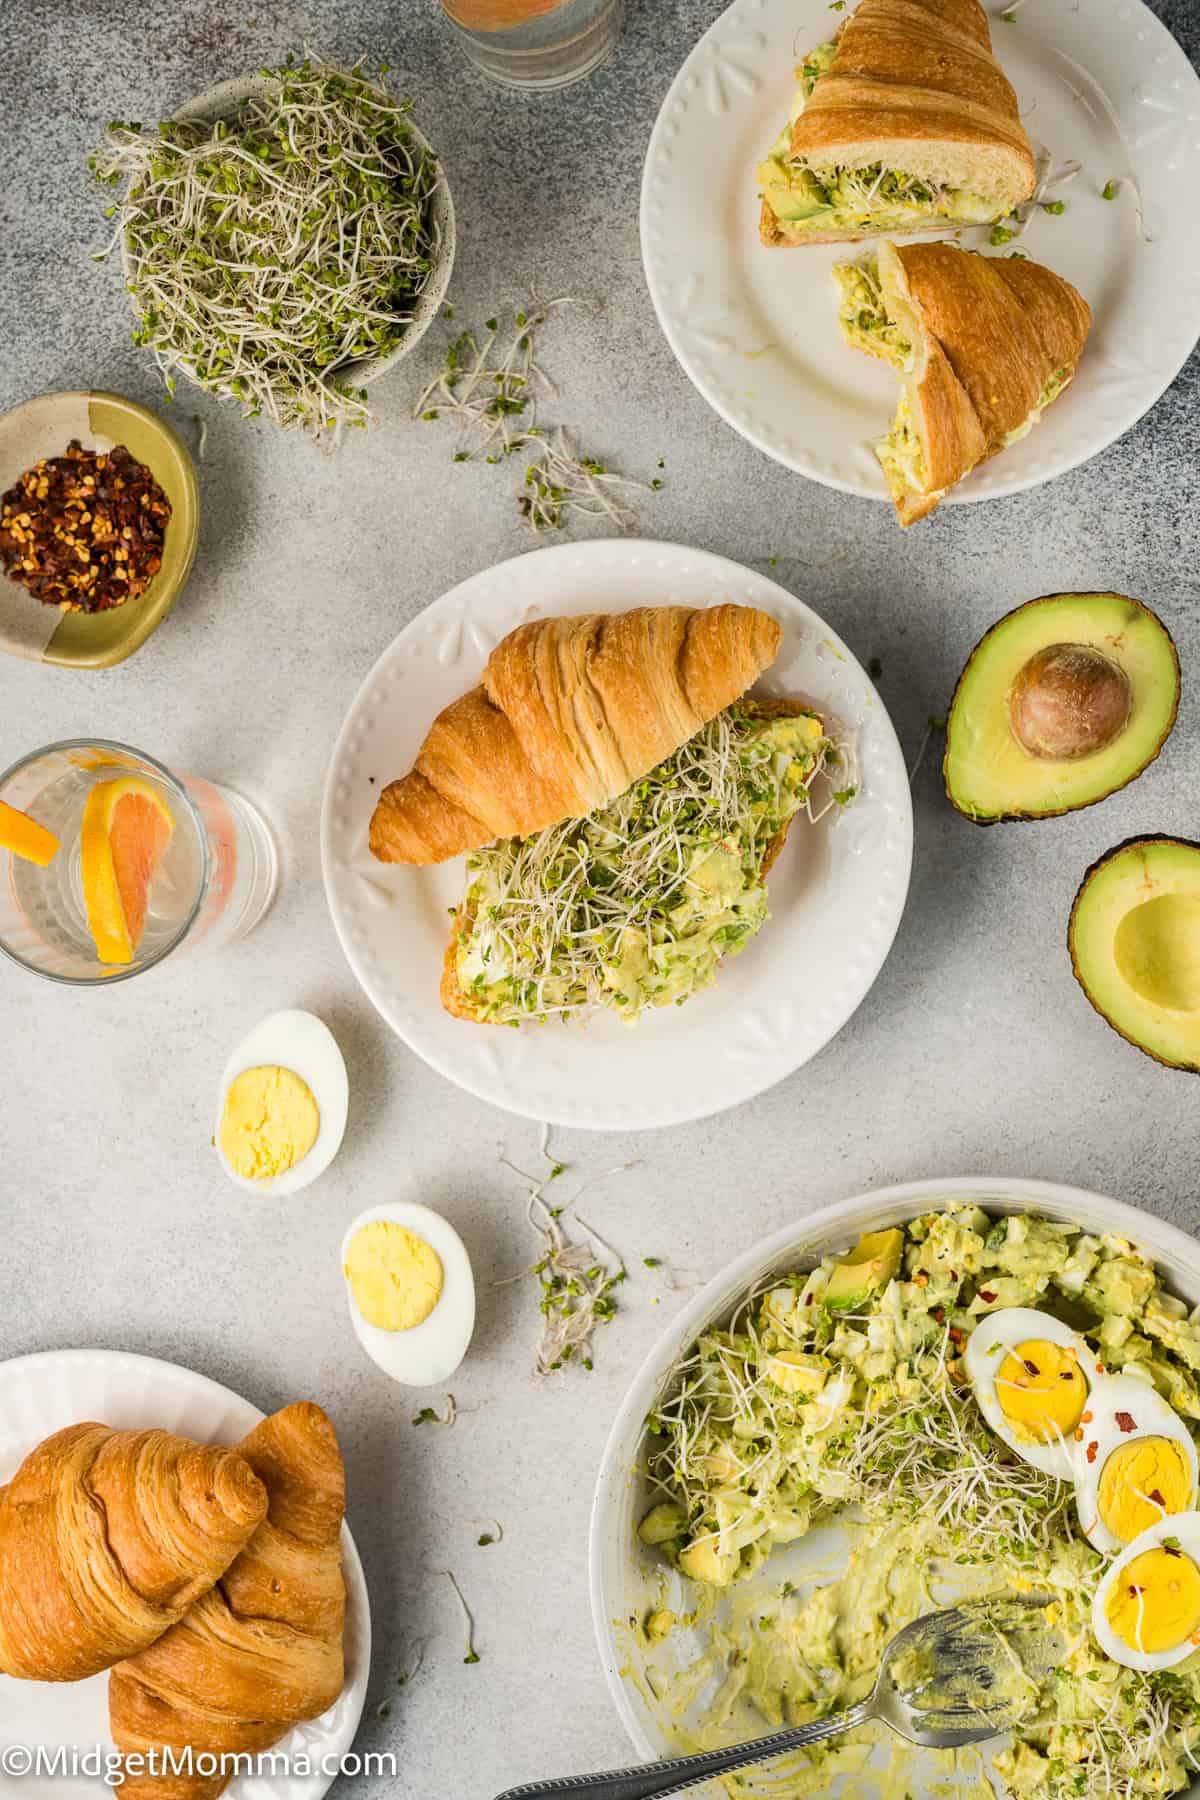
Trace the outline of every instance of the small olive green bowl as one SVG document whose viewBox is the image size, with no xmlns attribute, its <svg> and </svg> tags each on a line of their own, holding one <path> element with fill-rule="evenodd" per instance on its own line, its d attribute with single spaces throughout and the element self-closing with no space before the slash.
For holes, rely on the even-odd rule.
<svg viewBox="0 0 1200 1800">
<path fill-rule="evenodd" d="M 193 460 L 175 432 L 146 407 L 115 394 L 101 391 L 56 392 L 27 401 L 0 417 L 0 495 L 40 459 L 62 455 L 73 438 L 89 449 L 108 450 L 120 444 L 149 469 L 171 504 L 171 517 L 165 532 L 162 565 L 142 595 L 96 615 L 67 611 L 45 604 L 0 571 L 0 651 L 49 664 L 92 669 L 115 666 L 139 648 L 170 610 L 187 580 L 195 555 L 199 526 L 199 491 Z"/>
</svg>

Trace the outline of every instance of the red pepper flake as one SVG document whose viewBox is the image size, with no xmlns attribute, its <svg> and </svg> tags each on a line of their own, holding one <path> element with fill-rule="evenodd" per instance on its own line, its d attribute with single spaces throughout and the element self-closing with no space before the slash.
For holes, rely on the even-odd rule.
<svg viewBox="0 0 1200 1800">
<path fill-rule="evenodd" d="M 120 445 L 107 452 L 83 449 L 78 440 L 72 440 L 63 456 L 37 461 L 0 499 L 0 560 L 8 577 L 43 602 L 70 611 L 93 613 L 109 610 L 141 595 L 161 567 L 164 537 L 171 514 L 171 504 L 149 470 Z"/>
<path fill-rule="evenodd" d="M 1030 1376 L 1035 1377 L 1039 1375 L 1041 1371 L 1037 1365 L 1029 1358 L 1022 1359 L 1024 1368 Z"/>
<path fill-rule="evenodd" d="M 1149 1491 L 1148 1498 L 1154 1503 L 1160 1507 L 1165 1507 L 1165 1501 L 1160 1491 L 1156 1488 Z"/>
<path fill-rule="evenodd" d="M 1094 1440 L 1087 1445 L 1086 1452 L 1086 1460 L 1090 1464 L 1095 1462 L 1098 1451 L 1098 1441 Z"/>
<path fill-rule="evenodd" d="M 949 1328 L 948 1334 L 951 1341 L 956 1347 L 961 1346 L 964 1340 L 964 1335 L 961 1329 L 953 1326 Z"/>
<path fill-rule="evenodd" d="M 924 1271 L 917 1271 L 913 1278 L 916 1285 L 923 1287 L 927 1285 L 929 1277 Z"/>
<path fill-rule="evenodd" d="M 997 1297 L 996 1292 L 982 1289 L 979 1292 L 979 1296 L 985 1303 L 990 1304 L 994 1303 Z"/>
<path fill-rule="evenodd" d="M 1094 1415 L 1091 1410 L 1085 1410 L 1081 1415 L 1081 1424 L 1085 1425 L 1092 1422 Z"/>
<path fill-rule="evenodd" d="M 945 1311 L 943 1307 L 939 1306 L 932 1309 L 931 1315 L 936 1323 L 940 1324 L 944 1323 L 945 1317 Z"/>
<path fill-rule="evenodd" d="M 1136 1422 L 1132 1415 L 1126 1411 L 1117 1411 L 1114 1415 L 1115 1421 L 1122 1433 L 1127 1434 L 1136 1430 Z"/>
<path fill-rule="evenodd" d="M 805 1294 L 805 1305 L 811 1305 L 814 1301 L 814 1295 L 812 1291 L 810 1291 Z"/>
</svg>

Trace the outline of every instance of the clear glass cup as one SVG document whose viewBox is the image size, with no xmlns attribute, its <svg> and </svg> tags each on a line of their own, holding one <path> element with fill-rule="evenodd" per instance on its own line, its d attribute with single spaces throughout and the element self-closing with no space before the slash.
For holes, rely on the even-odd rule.
<svg viewBox="0 0 1200 1800">
<path fill-rule="evenodd" d="M 625 0 L 442 0 L 442 5 L 470 60 L 491 79 L 516 88 L 546 90 L 564 87 L 590 74 L 612 54 L 624 26 Z"/>
<path fill-rule="evenodd" d="M 226 946 L 246 934 L 260 921 L 274 897 L 278 876 L 278 856 L 271 832 L 257 809 L 237 793 L 193 775 L 176 775 L 149 756 L 117 743 L 100 740 L 68 740 L 31 753 L 0 775 L 0 799 L 35 818 L 60 840 L 60 850 L 45 869 L 0 848 L 0 951 L 22 966 L 52 980 L 74 984 L 120 981 L 150 968 L 181 948 Z M 100 963 L 88 925 L 81 870 L 80 832 L 87 795 L 96 784 L 125 776 L 139 776 L 155 789 L 171 813 L 175 827 L 150 886 L 143 932 L 130 964 Z"/>
</svg>

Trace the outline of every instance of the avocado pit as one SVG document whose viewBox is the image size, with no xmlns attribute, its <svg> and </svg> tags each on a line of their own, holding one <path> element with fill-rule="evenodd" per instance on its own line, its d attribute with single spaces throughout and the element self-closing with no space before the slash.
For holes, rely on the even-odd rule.
<svg viewBox="0 0 1200 1800">
<path fill-rule="evenodd" d="M 1077 642 L 1048 645 L 1032 655 L 1019 671 L 1008 695 L 1009 724 L 1016 741 L 1029 755 L 1045 761 L 1072 762 L 1095 754 L 1111 745 L 1128 724 L 1132 705 L 1132 689 L 1127 673 L 1098 648 Z"/>
</svg>

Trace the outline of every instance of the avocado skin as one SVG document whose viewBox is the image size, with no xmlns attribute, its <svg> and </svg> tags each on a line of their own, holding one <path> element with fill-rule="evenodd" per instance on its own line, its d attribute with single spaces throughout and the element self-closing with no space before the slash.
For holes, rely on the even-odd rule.
<svg viewBox="0 0 1200 1800">
<path fill-rule="evenodd" d="M 981 827 L 1013 822 L 1035 822 L 1059 817 L 1084 808 L 1075 806 L 1032 812 L 1017 808 L 992 815 L 980 815 L 961 805 L 952 791 L 948 773 L 950 741 L 950 724 L 974 662 L 993 635 L 1017 615 L 1047 603 L 1073 597 L 1059 592 L 1034 598 L 1011 610 L 994 623 L 980 639 L 970 654 L 957 681 L 947 715 L 946 747 L 943 753 L 943 785 L 947 798 L 960 816 Z M 1176 722 L 1181 684 L 1181 675 L 1178 651 L 1172 635 L 1160 617 L 1142 602 L 1122 593 L 1113 595 L 1152 618 L 1163 632 L 1169 646 L 1174 665 L 1176 694 L 1169 721 L 1156 747 L 1148 758 L 1103 794 L 1087 804 L 1096 804 L 1116 793 L 1136 779 L 1157 759 Z"/>
<path fill-rule="evenodd" d="M 1125 1029 L 1096 1004 L 1079 964 L 1076 943 L 1076 916 L 1081 902 L 1092 879 L 1117 856 L 1131 849 L 1161 845 L 1193 852 L 1197 858 L 1198 887 L 1200 887 L 1200 841 L 1164 834 L 1132 836 L 1113 846 L 1094 861 L 1085 872 L 1074 897 L 1068 924 L 1067 943 L 1074 976 L 1094 1010 L 1114 1032 L 1160 1066 L 1200 1076 L 1200 1065 L 1189 1062 L 1176 1062 L 1160 1056 Z"/>
</svg>

